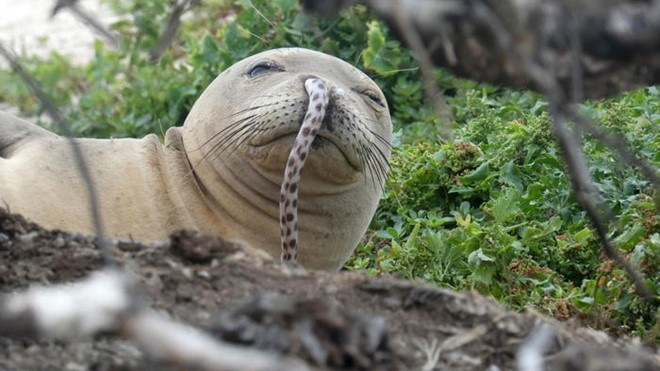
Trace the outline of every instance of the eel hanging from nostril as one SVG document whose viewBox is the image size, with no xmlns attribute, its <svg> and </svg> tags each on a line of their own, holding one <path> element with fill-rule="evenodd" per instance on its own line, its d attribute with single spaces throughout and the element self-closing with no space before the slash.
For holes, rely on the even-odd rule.
<svg viewBox="0 0 660 371">
<path fill-rule="evenodd" d="M 329 101 L 328 91 L 324 83 L 319 78 L 308 78 L 304 84 L 309 97 L 308 109 L 289 155 L 285 169 L 281 188 L 280 201 L 280 226 L 282 251 L 281 256 L 281 261 L 296 261 L 298 245 L 298 218 L 297 214 L 298 200 L 298 191 L 303 167 L 310 150 L 313 141 L 322 123 Z"/>
</svg>

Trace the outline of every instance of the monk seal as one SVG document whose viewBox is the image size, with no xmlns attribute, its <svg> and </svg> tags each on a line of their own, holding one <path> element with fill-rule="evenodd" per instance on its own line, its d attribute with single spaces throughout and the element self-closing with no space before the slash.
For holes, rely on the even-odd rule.
<svg viewBox="0 0 660 371">
<path fill-rule="evenodd" d="M 387 103 L 379 87 L 366 75 L 347 63 L 327 54 L 298 48 L 285 48 L 260 53 L 236 63 L 223 72 L 211 83 L 194 104 L 182 127 L 172 127 L 166 132 L 164 144 L 153 133 L 141 139 L 75 139 L 85 156 L 98 190 L 100 209 L 107 232 L 111 237 L 149 242 L 164 240 L 175 230 L 189 229 L 245 242 L 276 257 L 281 253 L 279 204 L 284 173 L 294 140 L 305 117 L 310 98 L 303 84 L 312 78 L 322 81 L 328 93 L 328 103 L 297 187 L 299 193 L 297 226 L 299 245 L 298 260 L 303 266 L 314 269 L 337 270 L 345 263 L 370 223 L 382 191 L 391 152 L 391 123 Z M 20 119 L 0 112 L 0 204 L 46 227 L 88 234 L 94 233 L 86 187 L 74 164 L 71 147 L 65 139 Z"/>
</svg>

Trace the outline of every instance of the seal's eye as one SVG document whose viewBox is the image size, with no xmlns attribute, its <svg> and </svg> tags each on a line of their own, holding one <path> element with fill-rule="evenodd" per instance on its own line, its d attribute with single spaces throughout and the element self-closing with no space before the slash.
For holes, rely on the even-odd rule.
<svg viewBox="0 0 660 371">
<path fill-rule="evenodd" d="M 385 106 L 384 102 L 383 101 L 380 97 L 379 95 L 374 92 L 369 90 L 366 90 L 361 93 L 365 96 L 371 101 L 376 104 L 384 108 Z"/>
<path fill-rule="evenodd" d="M 276 71 L 281 70 L 275 64 L 269 61 L 261 61 L 255 65 L 248 71 L 247 76 L 251 78 L 253 78 L 267 72 Z"/>
</svg>

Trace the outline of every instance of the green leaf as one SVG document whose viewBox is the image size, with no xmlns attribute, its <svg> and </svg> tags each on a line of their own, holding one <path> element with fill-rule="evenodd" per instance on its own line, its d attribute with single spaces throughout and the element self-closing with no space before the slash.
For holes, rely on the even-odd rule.
<svg viewBox="0 0 660 371">
<path fill-rule="evenodd" d="M 503 224 L 513 217 L 519 210 L 518 204 L 521 196 L 519 192 L 515 188 L 510 188 L 499 197 L 492 203 L 491 213 L 495 219 L 496 223 Z"/>
<path fill-rule="evenodd" d="M 401 53 L 397 43 L 391 42 L 386 42 L 383 28 L 381 23 L 375 20 L 368 23 L 368 46 L 363 53 L 363 63 L 364 67 L 384 76 L 391 76 L 398 72 L 401 61 Z"/>
<path fill-rule="evenodd" d="M 573 234 L 572 237 L 575 242 L 583 244 L 586 244 L 588 241 L 593 235 L 592 231 L 587 227 L 586 227 L 581 230 Z"/>
<path fill-rule="evenodd" d="M 524 188 L 522 181 L 522 175 L 517 167 L 514 163 L 514 160 L 511 160 L 503 166 L 501 170 L 500 181 L 507 184 L 514 186 L 517 190 L 523 192 Z"/>
<path fill-rule="evenodd" d="M 632 249 L 644 236 L 646 232 L 645 228 L 638 224 L 634 224 L 633 226 L 627 229 L 619 236 L 613 241 L 620 249 L 628 251 Z"/>
<path fill-rule="evenodd" d="M 481 181 L 487 178 L 490 174 L 490 170 L 488 162 L 484 162 L 476 169 L 470 173 L 460 178 L 462 183 L 469 185 Z"/>
<path fill-rule="evenodd" d="M 496 259 L 484 253 L 483 249 L 480 248 L 476 250 L 469 254 L 468 258 L 468 262 L 471 264 L 475 265 L 479 265 L 484 262 L 492 262 Z"/>
</svg>

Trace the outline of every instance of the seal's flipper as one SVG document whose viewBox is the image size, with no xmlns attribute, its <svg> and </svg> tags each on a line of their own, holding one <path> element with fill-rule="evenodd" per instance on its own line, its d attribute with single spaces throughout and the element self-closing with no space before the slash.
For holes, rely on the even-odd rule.
<svg viewBox="0 0 660 371">
<path fill-rule="evenodd" d="M 32 140 L 39 139 L 56 138 L 57 136 L 53 133 L 36 125 L 11 115 L 4 112 L 0 111 L 0 157 L 7 158 L 21 145 Z"/>
</svg>

